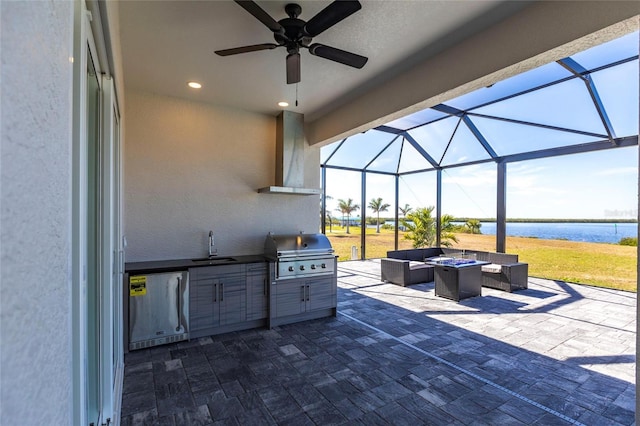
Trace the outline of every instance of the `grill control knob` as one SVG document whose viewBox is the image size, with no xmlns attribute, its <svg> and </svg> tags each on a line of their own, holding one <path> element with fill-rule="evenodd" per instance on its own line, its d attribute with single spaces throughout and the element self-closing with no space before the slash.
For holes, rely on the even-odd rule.
<svg viewBox="0 0 640 426">
<path fill-rule="evenodd" d="M 289 266 L 288 269 L 288 271 L 293 272 L 294 270 L 293 266 Z"/>
<path fill-rule="evenodd" d="M 300 265 L 300 270 L 302 271 L 306 270 L 305 269 L 304 265 Z"/>
<path fill-rule="evenodd" d="M 321 268 L 324 268 L 322 269 L 326 268 L 326 264 L 324 263 L 322 263 L 321 266 Z"/>
<path fill-rule="evenodd" d="M 312 264 L 311 267 L 312 270 L 315 270 L 316 269 L 316 265 L 314 264 Z"/>
</svg>

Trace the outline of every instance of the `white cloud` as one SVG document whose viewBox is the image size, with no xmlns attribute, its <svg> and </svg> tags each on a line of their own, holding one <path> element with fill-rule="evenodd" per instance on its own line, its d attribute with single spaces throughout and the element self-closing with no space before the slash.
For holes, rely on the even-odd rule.
<svg viewBox="0 0 640 426">
<path fill-rule="evenodd" d="M 596 172 L 595 175 L 600 176 L 610 176 L 629 175 L 633 176 L 638 174 L 638 168 L 630 166 L 631 167 L 627 167 L 613 168 L 607 169 Z"/>
<path fill-rule="evenodd" d="M 445 170 L 443 174 L 443 184 L 455 184 L 464 187 L 483 187 L 490 186 L 495 188 L 496 182 L 496 172 L 495 168 L 488 169 L 485 165 L 481 165 L 477 166 L 472 166 L 457 170 Z"/>
</svg>

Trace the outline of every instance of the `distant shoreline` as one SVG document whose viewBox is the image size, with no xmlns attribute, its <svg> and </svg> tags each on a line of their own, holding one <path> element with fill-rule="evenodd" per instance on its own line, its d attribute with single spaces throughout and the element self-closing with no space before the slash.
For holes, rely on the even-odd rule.
<svg viewBox="0 0 640 426">
<path fill-rule="evenodd" d="M 511 218 L 506 220 L 507 223 L 614 223 L 638 223 L 638 219 L 620 219 L 616 220 L 612 219 L 538 219 L 516 218 Z M 496 218 L 455 218 L 452 222 L 465 222 L 469 220 L 478 220 L 479 222 L 490 223 L 496 223 Z"/>
</svg>

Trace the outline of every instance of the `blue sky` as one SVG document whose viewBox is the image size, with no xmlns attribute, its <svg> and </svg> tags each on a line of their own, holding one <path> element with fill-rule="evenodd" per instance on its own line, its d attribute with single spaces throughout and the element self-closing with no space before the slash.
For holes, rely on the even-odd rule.
<svg viewBox="0 0 640 426">
<path fill-rule="evenodd" d="M 507 167 L 507 218 L 561 218 L 628 219 L 637 217 L 638 165 L 638 146 L 590 153 L 511 163 Z M 584 83 L 576 78 L 547 88 L 473 110 L 484 115 L 519 120 L 595 133 L 601 135 L 606 133 Z M 443 213 L 461 217 L 496 217 L 496 164 L 490 163 L 445 169 L 443 173 Z M 637 135 L 639 115 L 638 59 L 590 74 L 618 137 Z M 584 143 L 604 139 L 596 135 L 581 135 L 516 124 L 493 119 L 471 116 L 473 123 L 486 138 L 499 156 L 531 150 Z M 359 168 L 369 164 L 369 169 L 395 171 L 400 157 L 400 171 L 430 167 L 427 162 L 415 154 L 413 148 L 399 139 L 377 158 L 376 154 L 393 140 L 393 135 L 370 131 L 349 139 L 329 163 Z M 455 116 L 408 132 L 442 165 L 488 158 L 487 154 L 466 126 Z M 516 88 L 525 88 L 569 75 L 565 69 L 554 63 L 445 103 L 463 109 L 487 100 L 496 99 Z M 574 60 L 589 69 L 638 54 L 638 32 L 573 56 Z M 413 208 L 436 205 L 435 171 L 401 176 L 400 181 L 399 206 L 408 204 Z M 361 173 L 328 169 L 327 176 L 328 210 L 336 217 L 337 199 L 353 198 L 355 204 L 361 204 Z M 385 216 L 394 216 L 394 177 L 368 173 L 366 201 L 380 197 L 391 206 Z M 388 124 L 400 128 L 411 128 L 426 116 L 435 118 L 442 115 L 431 109 Z M 322 162 L 335 147 L 329 146 L 322 149 Z"/>
</svg>

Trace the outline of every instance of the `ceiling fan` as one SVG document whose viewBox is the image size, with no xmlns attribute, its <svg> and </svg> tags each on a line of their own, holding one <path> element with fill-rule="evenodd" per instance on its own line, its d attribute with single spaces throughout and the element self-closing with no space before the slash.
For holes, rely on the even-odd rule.
<svg viewBox="0 0 640 426">
<path fill-rule="evenodd" d="M 285 12 L 289 17 L 276 21 L 256 3 L 250 0 L 234 0 L 242 7 L 271 30 L 277 43 L 265 43 L 215 51 L 219 56 L 226 56 L 257 51 L 274 49 L 281 46 L 287 48 L 286 67 L 287 84 L 299 83 L 301 79 L 300 66 L 300 48 L 306 48 L 313 55 L 327 59 L 360 69 L 366 64 L 369 58 L 319 43 L 311 44 L 312 38 L 320 34 L 329 28 L 361 9 L 361 3 L 356 0 L 346 0 L 334 1 L 307 22 L 297 18 L 301 14 L 302 8 L 297 4 L 292 3 L 285 6 Z"/>
</svg>

